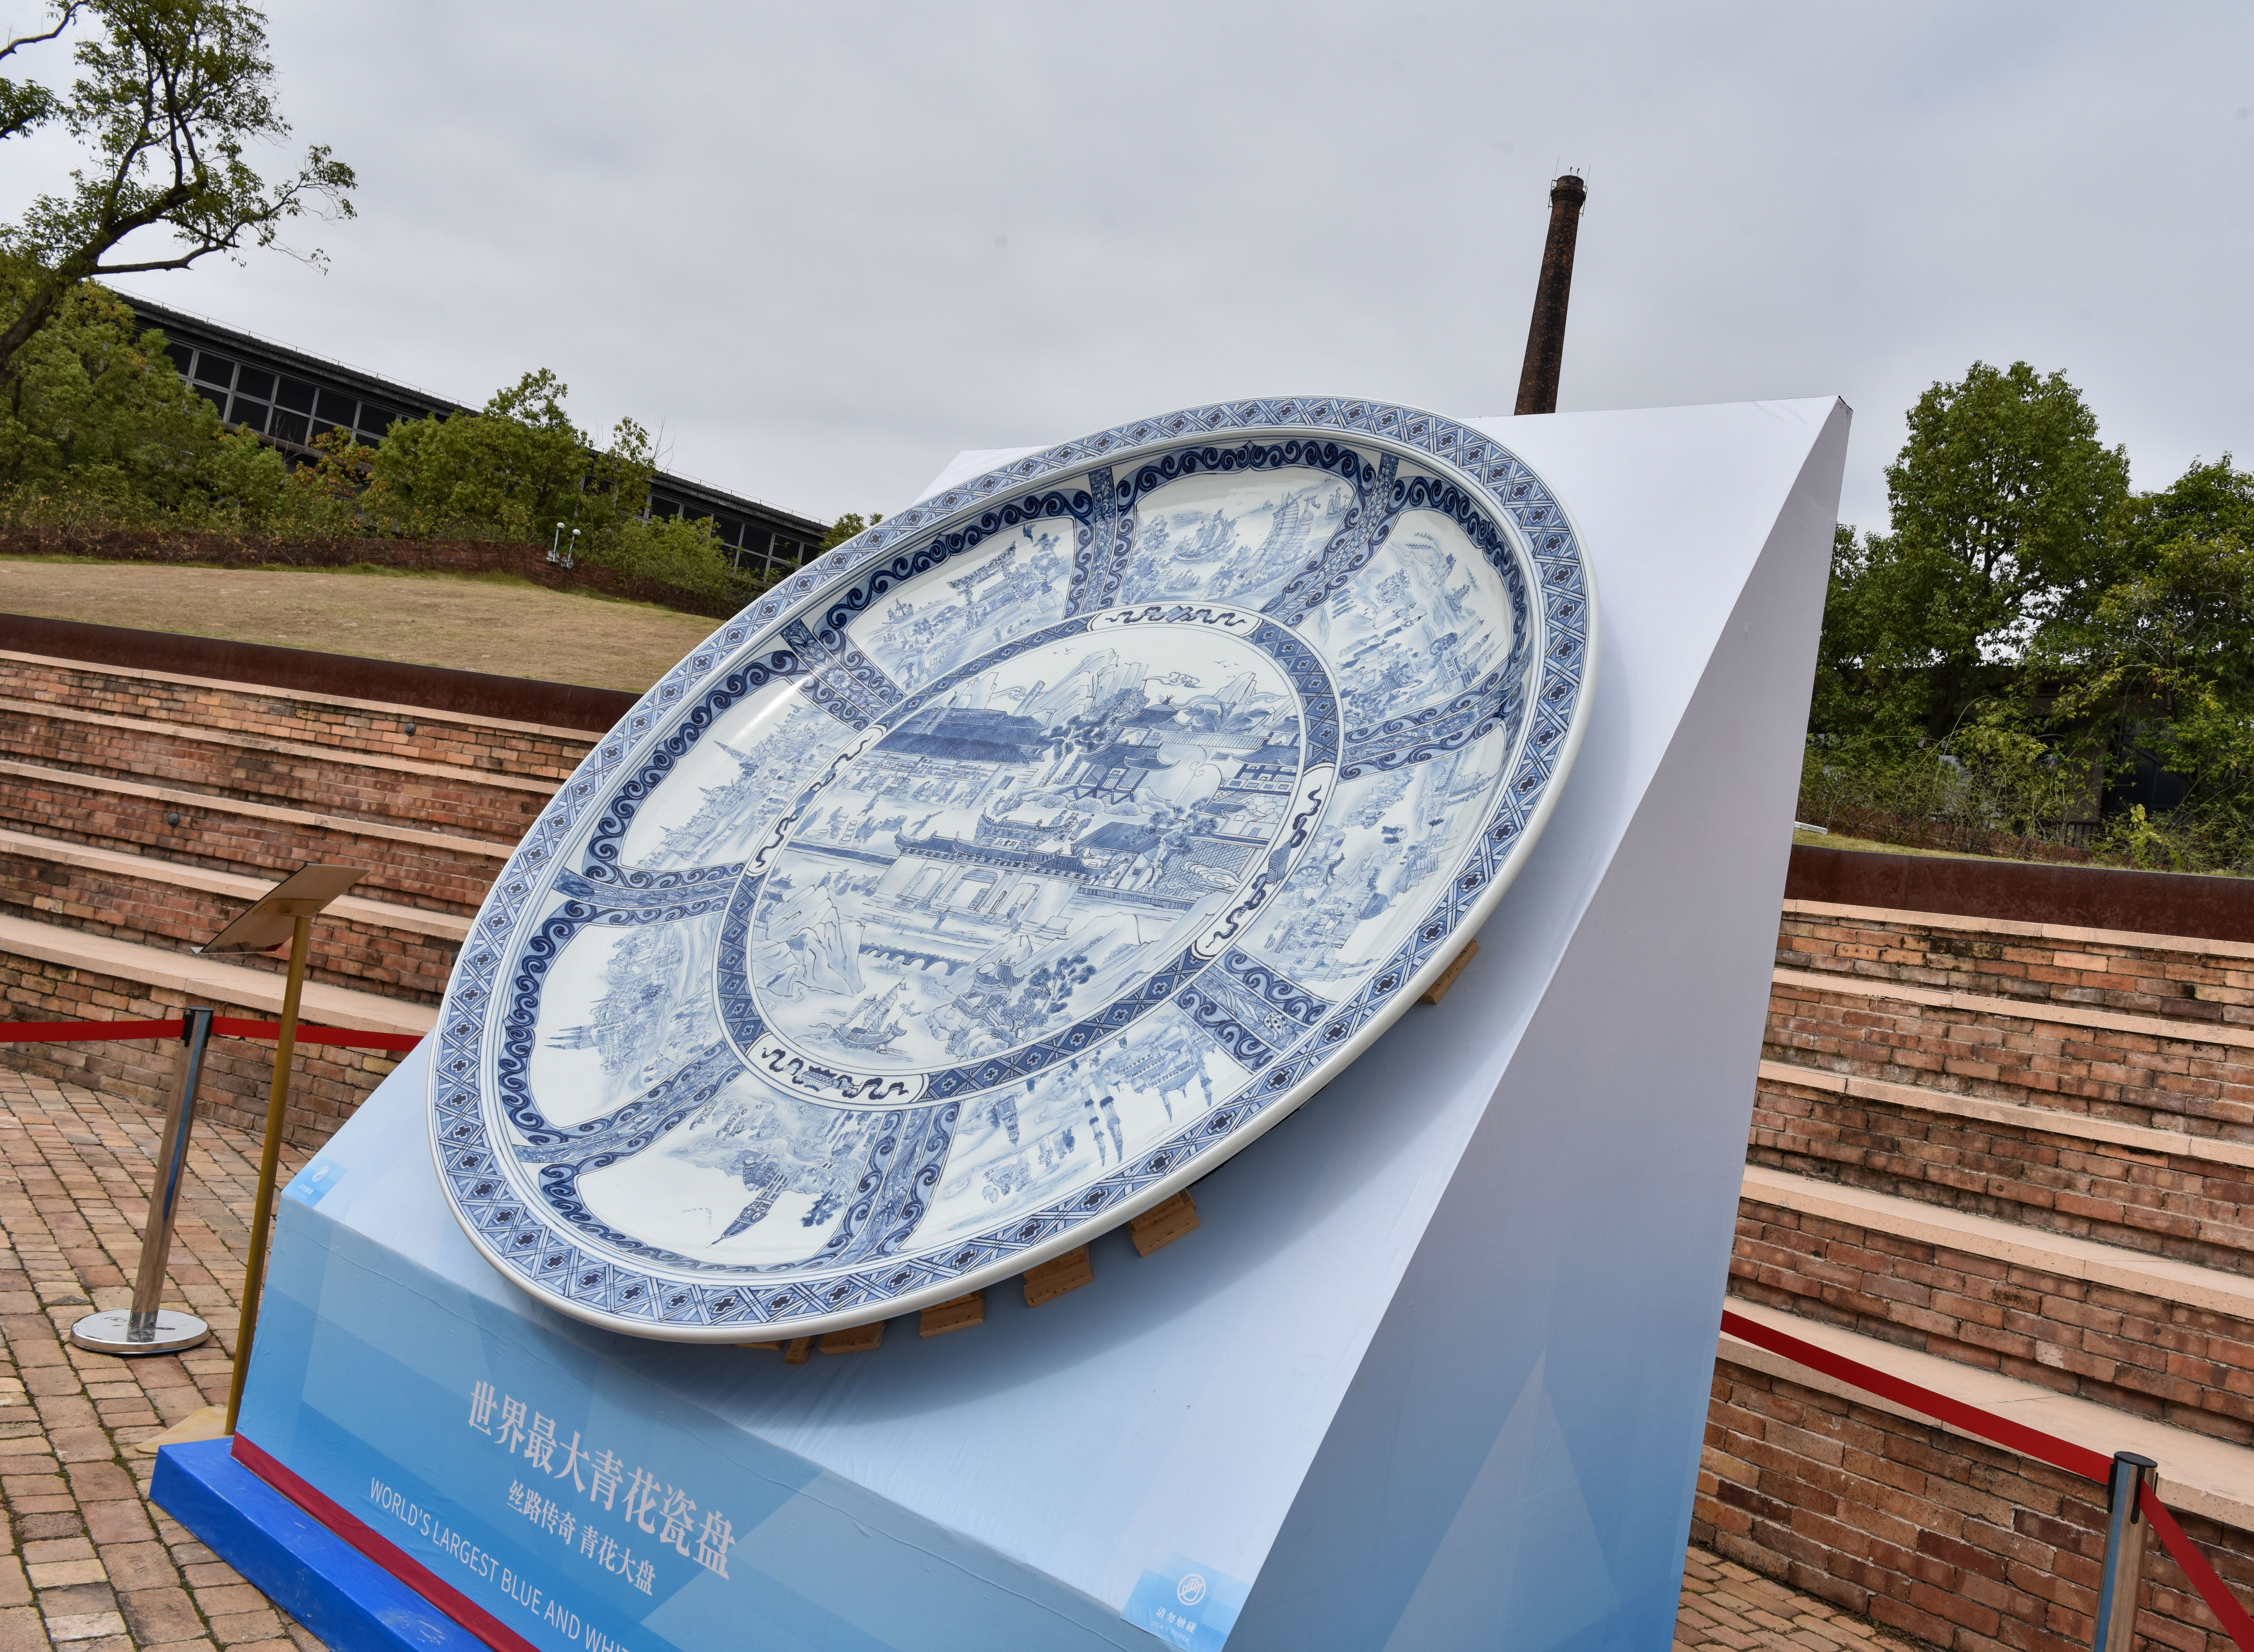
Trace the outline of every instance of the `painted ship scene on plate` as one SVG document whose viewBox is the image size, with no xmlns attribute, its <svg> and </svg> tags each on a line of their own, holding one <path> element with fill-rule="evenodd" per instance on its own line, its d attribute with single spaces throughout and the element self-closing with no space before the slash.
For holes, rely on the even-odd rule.
<svg viewBox="0 0 2254 1652">
<path fill-rule="evenodd" d="M 1130 1194 L 1145 1166 L 1308 1071 L 1333 1024 L 1438 906 L 1488 822 L 1524 729 L 1530 649 L 1528 582 L 1505 537 L 1385 460 L 1336 451 L 1320 462 L 1117 482 L 1103 470 L 1066 479 L 1046 506 L 759 635 L 718 670 L 659 760 L 637 767 L 548 877 L 499 964 L 510 983 L 486 1086 L 494 1151 L 461 1155 L 449 1176 L 475 1233 L 480 1199 L 571 1245 L 586 1307 L 624 1312 L 620 1282 L 745 1280 L 761 1320 L 836 1308 L 822 1283 L 851 1276 L 855 1301 L 872 1300 L 872 1269 L 899 1260 L 891 1293 L 907 1295 Z"/>
</svg>

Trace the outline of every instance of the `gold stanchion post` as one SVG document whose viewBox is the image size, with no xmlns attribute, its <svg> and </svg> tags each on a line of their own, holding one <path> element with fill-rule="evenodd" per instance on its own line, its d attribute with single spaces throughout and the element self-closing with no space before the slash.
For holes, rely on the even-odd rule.
<svg viewBox="0 0 2254 1652">
<path fill-rule="evenodd" d="M 281 882 L 199 951 L 205 953 L 270 951 L 285 938 L 290 949 L 251 1230 L 248 1260 L 242 1299 L 232 1377 L 224 1425 L 227 1434 L 234 1432 L 250 1362 L 266 1261 L 303 986 L 308 962 L 311 923 L 316 915 L 359 881 L 360 870 L 345 867 L 308 864 Z"/>
<path fill-rule="evenodd" d="M 235 1428 L 252 1349 L 263 1276 L 294 1051 L 296 1032 L 310 933 L 311 915 L 293 915 L 295 922 L 261 1160 L 247 1271 L 242 1292 L 225 1429 L 231 1436 Z"/>
</svg>

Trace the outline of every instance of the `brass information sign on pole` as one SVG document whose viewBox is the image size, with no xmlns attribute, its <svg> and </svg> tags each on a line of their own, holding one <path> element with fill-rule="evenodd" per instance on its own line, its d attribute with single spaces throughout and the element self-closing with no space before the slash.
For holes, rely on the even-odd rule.
<svg viewBox="0 0 2254 1652">
<path fill-rule="evenodd" d="M 278 884 L 198 951 L 204 953 L 270 951 L 285 942 L 289 944 L 288 969 L 260 1170 L 225 1427 L 229 1435 L 234 1432 L 251 1354 L 265 1265 L 282 1137 L 312 918 L 355 884 L 362 873 L 358 868 L 307 864 Z"/>
</svg>

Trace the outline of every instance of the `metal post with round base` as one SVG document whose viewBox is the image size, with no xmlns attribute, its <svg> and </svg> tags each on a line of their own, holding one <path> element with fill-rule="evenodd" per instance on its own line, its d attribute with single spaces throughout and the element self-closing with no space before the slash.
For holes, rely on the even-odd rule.
<svg viewBox="0 0 2254 1652">
<path fill-rule="evenodd" d="M 144 1318 L 130 1308 L 100 1312 L 82 1317 L 72 1326 L 71 1339 L 76 1346 L 94 1352 L 127 1356 L 178 1353 L 200 1345 L 211 1336 L 210 1326 L 193 1314 L 159 1308 Z"/>
<path fill-rule="evenodd" d="M 175 1081 L 158 1160 L 131 1307 L 103 1311 L 82 1317 L 73 1325 L 70 1335 L 74 1344 L 94 1352 L 128 1356 L 177 1353 L 200 1345 L 212 1335 L 206 1322 L 194 1315 L 158 1307 L 163 1292 L 202 1062 L 212 1032 L 214 1011 L 204 1006 L 185 1010 L 181 1049 L 176 1061 Z"/>
</svg>

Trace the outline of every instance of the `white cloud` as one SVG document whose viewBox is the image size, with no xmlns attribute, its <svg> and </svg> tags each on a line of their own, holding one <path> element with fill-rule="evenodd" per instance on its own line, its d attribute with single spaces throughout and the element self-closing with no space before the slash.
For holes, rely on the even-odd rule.
<svg viewBox="0 0 2254 1652">
<path fill-rule="evenodd" d="M 530 366 L 556 367 L 583 422 L 662 422 L 676 469 L 816 515 L 900 505 L 957 449 L 1045 441 L 1217 395 L 1310 390 L 1376 394 L 1472 415 L 1512 402 L 1553 172 L 1572 164 L 1589 179 L 1560 404 L 1567 409 L 1842 393 L 1858 409 L 1844 514 L 1875 523 L 1904 408 L 1924 386 L 1981 358 L 2065 369 L 2149 486 L 2228 448 L 2254 457 L 2250 331 L 2239 317 L 2254 220 L 2244 209 L 2254 148 L 2254 17 L 2239 7 L 1480 5 L 614 7 L 559 0 L 541 6 L 274 7 L 272 30 L 291 118 L 360 169 L 360 221 L 319 230 L 334 265 L 326 278 L 271 256 L 133 284 L 161 301 L 473 402 Z M 24 150 L 4 197 L 30 185 Z"/>
</svg>

